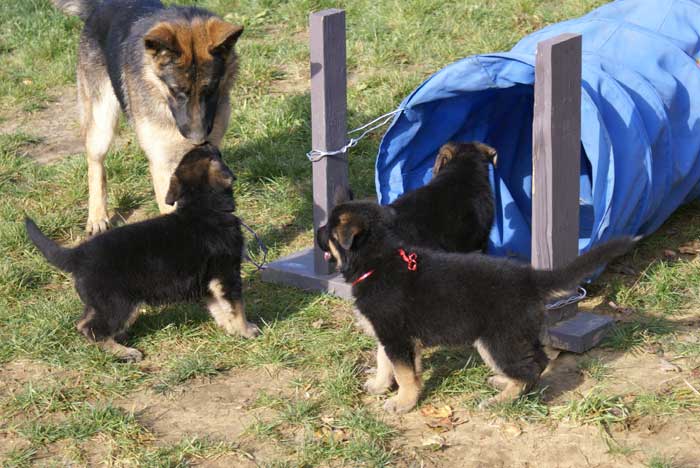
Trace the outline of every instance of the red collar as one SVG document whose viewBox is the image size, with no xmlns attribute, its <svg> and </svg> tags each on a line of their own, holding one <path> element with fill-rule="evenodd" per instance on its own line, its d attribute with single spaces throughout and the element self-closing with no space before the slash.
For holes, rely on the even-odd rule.
<svg viewBox="0 0 700 468">
<path fill-rule="evenodd" d="M 366 279 L 373 274 L 375 270 L 370 270 L 368 271 L 359 277 L 354 281 L 353 280 L 352 286 L 354 286 Z"/>
<path fill-rule="evenodd" d="M 407 254 L 403 248 L 399 248 L 398 251 L 399 255 L 401 256 L 403 261 L 407 263 L 407 267 L 409 271 L 417 271 L 417 254 L 413 253 Z"/>
<path fill-rule="evenodd" d="M 417 254 L 413 253 L 407 254 L 405 250 L 399 247 L 398 252 L 401 257 L 402 257 L 403 261 L 407 263 L 407 267 L 409 271 L 417 271 Z M 372 275 L 376 271 L 373 269 L 366 272 L 352 282 L 352 286 L 356 285 L 363 281 Z"/>
</svg>

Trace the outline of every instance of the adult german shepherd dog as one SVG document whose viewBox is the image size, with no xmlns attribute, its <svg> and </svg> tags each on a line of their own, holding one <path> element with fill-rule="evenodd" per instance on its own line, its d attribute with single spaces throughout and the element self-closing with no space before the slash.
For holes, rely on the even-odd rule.
<svg viewBox="0 0 700 468">
<path fill-rule="evenodd" d="M 78 16 L 85 22 L 78 51 L 77 83 L 81 124 L 87 152 L 89 192 L 89 212 L 86 230 L 90 235 L 109 229 L 104 158 L 111 144 L 121 108 L 134 126 L 138 140 L 148 158 L 157 201 L 161 214 L 173 210 L 164 202 L 170 178 L 179 161 L 192 148 L 206 141 L 218 146 L 226 130 L 230 115 L 229 93 L 237 68 L 237 59 L 234 47 L 244 28 L 224 21 L 208 11 L 193 7 L 165 7 L 157 0 L 53 0 L 54 4 L 66 13 Z"/>
</svg>

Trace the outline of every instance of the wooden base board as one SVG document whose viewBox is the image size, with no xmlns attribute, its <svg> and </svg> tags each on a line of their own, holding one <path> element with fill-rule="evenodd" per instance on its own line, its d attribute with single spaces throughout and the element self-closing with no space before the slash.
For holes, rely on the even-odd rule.
<svg viewBox="0 0 700 468">
<path fill-rule="evenodd" d="M 555 348 L 578 353 L 583 353 L 596 346 L 600 343 L 614 323 L 613 318 L 586 312 L 579 312 L 572 318 L 563 321 L 549 327 L 545 334 L 545 339 L 546 343 Z"/>
<path fill-rule="evenodd" d="M 315 273 L 313 248 L 309 248 L 270 263 L 264 267 L 261 273 L 262 280 L 266 282 L 287 285 L 310 291 L 324 291 L 348 300 L 352 300 L 351 285 L 345 282 L 340 274 L 320 275 Z"/>
</svg>

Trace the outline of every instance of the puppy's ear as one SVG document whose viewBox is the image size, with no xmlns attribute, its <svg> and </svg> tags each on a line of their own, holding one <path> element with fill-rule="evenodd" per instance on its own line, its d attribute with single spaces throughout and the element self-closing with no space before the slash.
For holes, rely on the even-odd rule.
<svg viewBox="0 0 700 468">
<path fill-rule="evenodd" d="M 458 152 L 458 148 L 456 144 L 452 142 L 448 142 L 441 147 L 435 161 L 433 168 L 433 176 L 437 175 L 455 156 Z"/>
<path fill-rule="evenodd" d="M 182 53 L 177 41 L 176 32 L 171 24 L 165 22 L 161 22 L 152 27 L 144 36 L 144 45 L 146 52 L 159 61 L 165 61 L 177 57 Z"/>
<path fill-rule="evenodd" d="M 181 182 L 177 176 L 174 174 L 171 176 L 169 188 L 165 199 L 165 203 L 172 206 L 180 199 L 182 190 Z"/>
<path fill-rule="evenodd" d="M 212 55 L 216 55 L 224 57 L 228 55 L 243 32 L 243 26 L 234 25 L 217 18 L 211 18 L 207 23 L 207 30 L 209 38 L 209 51 Z"/>
<path fill-rule="evenodd" d="M 216 188 L 223 189 L 231 188 L 235 177 L 231 170 L 219 159 L 212 159 L 209 164 L 208 173 L 208 181 L 210 185 Z"/>
<path fill-rule="evenodd" d="M 352 190 L 348 187 L 341 186 L 337 186 L 334 193 L 334 206 L 336 206 L 349 201 L 353 201 L 354 197 Z"/>
<path fill-rule="evenodd" d="M 364 231 L 364 223 L 358 216 L 345 213 L 339 216 L 339 223 L 335 230 L 335 237 L 343 249 L 350 250 L 355 237 L 363 231 Z"/>
<path fill-rule="evenodd" d="M 498 157 L 496 149 L 486 144 L 479 142 L 474 142 L 474 146 L 495 166 L 497 165 L 497 161 Z"/>
</svg>

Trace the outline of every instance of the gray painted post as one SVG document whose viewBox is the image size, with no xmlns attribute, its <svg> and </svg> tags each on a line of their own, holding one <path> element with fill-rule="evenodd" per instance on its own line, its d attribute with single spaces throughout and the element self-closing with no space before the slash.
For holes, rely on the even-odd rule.
<svg viewBox="0 0 700 468">
<path fill-rule="evenodd" d="M 532 222 L 532 265 L 539 269 L 553 269 L 566 265 L 578 255 L 580 166 L 581 146 L 581 85 L 582 39 L 579 34 L 563 34 L 538 43 L 535 72 L 535 95 L 533 128 Z M 547 340 L 554 346 L 582 353 L 597 343 L 610 323 L 606 317 L 599 317 L 592 314 L 580 314 L 574 318 L 578 309 L 575 304 L 560 309 L 548 311 L 546 316 Z"/>
<path fill-rule="evenodd" d="M 310 14 L 311 105 L 312 149 L 332 151 L 339 149 L 347 143 L 346 110 L 346 60 L 345 11 L 337 9 L 330 9 Z M 314 234 L 319 227 L 327 222 L 327 217 L 331 210 L 336 193 L 348 190 L 348 168 L 347 153 L 322 158 L 313 164 L 313 216 Z M 314 269 L 317 274 L 330 274 L 329 263 L 324 260 L 322 251 L 314 243 Z"/>
<path fill-rule="evenodd" d="M 581 63 L 581 35 L 564 34 L 538 43 L 537 48 L 535 76 L 535 97 L 533 123 L 532 227 L 532 266 L 541 269 L 552 269 L 566 265 L 578 255 L 579 211 L 580 139 Z M 572 316 L 576 311 L 576 305 L 559 310 L 565 311 L 565 316 Z"/>
<path fill-rule="evenodd" d="M 332 9 L 310 14 L 311 105 L 312 149 L 333 151 L 345 146 L 347 137 L 346 120 L 346 68 L 345 15 L 343 10 Z M 351 285 L 345 282 L 342 276 L 330 270 L 330 265 L 324 261 L 322 253 L 314 241 L 314 246 L 292 254 L 266 265 L 262 271 L 262 281 L 288 285 L 308 290 L 321 290 L 348 299 L 352 299 Z M 347 154 L 343 154 L 325 157 L 312 164 L 313 192 L 313 215 L 314 233 L 320 225 L 325 224 L 337 193 L 348 191 L 348 169 Z"/>
</svg>

